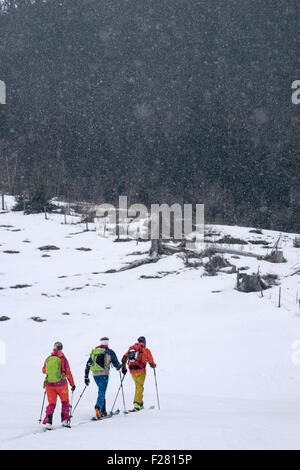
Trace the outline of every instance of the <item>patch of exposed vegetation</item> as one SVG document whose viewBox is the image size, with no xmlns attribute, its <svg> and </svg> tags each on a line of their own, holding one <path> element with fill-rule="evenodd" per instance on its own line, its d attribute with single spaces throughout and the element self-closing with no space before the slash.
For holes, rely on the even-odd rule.
<svg viewBox="0 0 300 470">
<path fill-rule="evenodd" d="M 0 319 L 0 321 L 6 321 L 10 320 L 10 318 L 6 316 L 1 316 Z"/>
<path fill-rule="evenodd" d="M 233 237 L 229 235 L 225 235 L 224 237 L 216 241 L 213 243 L 224 244 L 242 245 L 247 245 L 248 243 L 247 241 L 237 238 Z"/>
<path fill-rule="evenodd" d="M 44 319 L 43 319 L 38 316 L 34 316 L 29 318 L 36 322 L 44 322 L 48 320 Z"/>
<path fill-rule="evenodd" d="M 162 277 L 158 275 L 143 275 L 139 277 L 141 278 L 139 279 L 159 279 Z"/>
<path fill-rule="evenodd" d="M 207 275 L 212 276 L 216 275 L 219 270 L 223 268 L 230 267 L 232 267 L 231 263 L 224 258 L 223 256 L 219 255 L 213 255 L 215 256 L 211 256 L 208 262 L 204 264 L 204 268 L 206 272 Z"/>
<path fill-rule="evenodd" d="M 268 287 L 277 286 L 280 284 L 279 280 L 279 276 L 276 274 L 265 274 L 267 275 L 263 275 L 262 278 L 264 280 Z"/>
<path fill-rule="evenodd" d="M 149 258 L 151 257 L 141 260 L 134 261 L 131 263 L 127 263 L 127 265 L 117 270 L 113 269 L 111 269 L 104 272 L 106 273 L 115 273 L 124 271 L 137 268 L 143 265 L 148 264 L 155 263 L 160 259 L 157 257 Z"/>
<path fill-rule="evenodd" d="M 238 291 L 247 293 L 254 292 L 261 292 L 266 289 L 268 288 L 268 286 L 266 282 L 262 279 L 259 273 L 254 273 L 250 275 L 245 273 L 242 273 L 238 272 L 237 275 L 237 285 L 236 287 Z"/>
<path fill-rule="evenodd" d="M 274 250 L 269 254 L 265 255 L 262 259 L 269 262 L 274 263 L 286 263 L 287 261 L 284 257 L 283 252 L 279 250 Z"/>
<path fill-rule="evenodd" d="M 293 246 L 296 248 L 300 248 L 300 236 L 299 236 L 295 237 L 295 238 L 293 242 Z"/>
<path fill-rule="evenodd" d="M 160 279 L 169 275 L 174 274 L 178 274 L 178 272 L 176 271 L 161 271 L 154 275 L 142 275 L 141 274 L 140 279 Z"/>
<path fill-rule="evenodd" d="M 22 284 L 18 284 L 14 286 L 9 287 L 12 289 L 21 289 L 28 288 L 32 287 L 32 285 Z"/>
<path fill-rule="evenodd" d="M 131 252 L 133 253 L 126 254 L 126 256 L 137 256 L 144 255 L 148 254 L 148 251 L 137 251 L 135 252 Z"/>
<path fill-rule="evenodd" d="M 221 235 L 221 233 L 213 230 L 207 230 L 209 231 L 205 232 L 204 236 L 205 238 L 208 237 L 208 238 L 212 237 L 216 237 Z"/>
<path fill-rule="evenodd" d="M 41 251 L 51 251 L 60 250 L 60 248 L 56 246 L 52 245 L 47 245 L 37 248 Z"/>
</svg>

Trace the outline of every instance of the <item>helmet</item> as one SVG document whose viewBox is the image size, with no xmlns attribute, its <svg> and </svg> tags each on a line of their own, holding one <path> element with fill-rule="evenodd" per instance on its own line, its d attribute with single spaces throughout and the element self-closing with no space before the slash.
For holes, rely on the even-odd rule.
<svg viewBox="0 0 300 470">
<path fill-rule="evenodd" d="M 146 340 L 144 336 L 140 336 L 137 341 L 140 343 L 142 343 L 146 344 Z"/>
<path fill-rule="evenodd" d="M 57 351 L 61 351 L 63 349 L 63 345 L 62 343 L 58 341 L 58 343 L 57 341 L 54 345 L 54 349 L 59 350 Z"/>
</svg>

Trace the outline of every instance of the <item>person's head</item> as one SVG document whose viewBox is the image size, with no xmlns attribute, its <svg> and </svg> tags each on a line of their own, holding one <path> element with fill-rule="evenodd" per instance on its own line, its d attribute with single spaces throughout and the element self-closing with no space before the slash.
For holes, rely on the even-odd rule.
<svg viewBox="0 0 300 470">
<path fill-rule="evenodd" d="M 100 345 L 103 346 L 107 346 L 108 348 L 109 342 L 109 338 L 107 337 L 102 337 L 100 340 Z"/>
<path fill-rule="evenodd" d="M 144 336 L 140 336 L 137 341 L 140 343 L 142 343 L 146 345 L 146 340 Z"/>
<path fill-rule="evenodd" d="M 58 343 L 57 341 L 54 345 L 54 349 L 58 351 L 62 351 L 63 347 L 63 344 L 62 343 L 58 341 Z"/>
</svg>

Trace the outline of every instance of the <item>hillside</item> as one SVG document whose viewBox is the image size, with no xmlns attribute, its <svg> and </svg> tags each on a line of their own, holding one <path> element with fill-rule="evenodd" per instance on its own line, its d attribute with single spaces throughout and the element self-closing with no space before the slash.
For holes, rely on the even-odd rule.
<svg viewBox="0 0 300 470">
<path fill-rule="evenodd" d="M 43 216 L 9 212 L 0 214 L 0 315 L 10 319 L 0 322 L 0 339 L 5 343 L 6 361 L 0 367 L 0 449 L 77 449 L 168 449 L 299 448 L 300 415 L 299 408 L 300 374 L 292 359 L 292 346 L 299 337 L 299 307 L 296 303 L 299 275 L 292 275 L 300 264 L 300 250 L 293 247 L 294 234 L 283 233 L 280 242 L 287 263 L 275 264 L 245 256 L 224 255 L 237 268 L 248 267 L 247 273 L 257 272 L 258 266 L 262 274 L 277 274 L 282 288 L 282 307 L 278 308 L 278 285 L 266 290 L 263 299 L 260 293 L 241 293 L 236 290 L 236 275 L 221 271 L 215 276 L 205 276 L 203 267 L 187 267 L 179 255 L 163 256 L 158 262 L 121 272 L 105 273 L 146 255 L 150 243 L 118 242 L 97 235 L 94 224 L 90 224 L 88 233 L 77 217 L 69 217 L 65 225 L 63 215 L 50 214 L 47 221 Z M 120 358 L 139 335 L 144 335 L 158 365 L 157 374 L 161 408 L 128 416 L 122 414 L 104 422 L 80 424 L 93 415 L 96 386 L 92 381 L 74 415 L 72 429 L 59 429 L 42 435 L 38 423 L 43 393 L 41 367 L 56 340 L 62 340 L 77 386 L 74 396 L 75 403 L 83 389 L 84 367 L 91 350 L 103 335 L 110 336 L 110 344 Z M 267 253 L 278 239 L 280 233 L 264 230 L 261 236 L 247 228 L 224 226 L 210 226 L 205 229 L 223 236 L 227 235 L 244 240 L 269 242 L 269 248 L 250 243 L 236 248 L 259 254 Z M 146 406 L 157 405 L 153 372 L 148 370 L 145 399 Z M 112 406 L 119 384 L 119 374 L 112 370 L 107 394 L 108 408 Z M 126 404 L 130 409 L 133 395 L 133 382 L 128 375 L 124 381 Z M 55 421 L 58 425 L 60 407 L 56 408 Z M 39 250 L 46 246 L 57 246 L 56 250 Z M 116 406 L 123 410 L 121 396 Z"/>
</svg>

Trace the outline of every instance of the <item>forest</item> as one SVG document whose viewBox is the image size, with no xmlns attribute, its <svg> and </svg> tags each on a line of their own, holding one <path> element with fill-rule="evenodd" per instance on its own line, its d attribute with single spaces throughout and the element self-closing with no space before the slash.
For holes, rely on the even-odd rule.
<svg viewBox="0 0 300 470">
<path fill-rule="evenodd" d="M 38 0 L 0 0 L 0 80 L 6 84 L 6 104 L 0 106 L 0 192 L 18 195 L 41 194 L 45 201 L 55 197 L 104 203 L 115 202 L 120 195 L 127 195 L 131 203 L 205 204 L 206 222 L 254 226 L 295 232 L 300 230 L 300 107 L 292 103 L 292 83 L 300 79 L 299 31 L 300 11 L 299 0 L 251 0 Z"/>
</svg>

